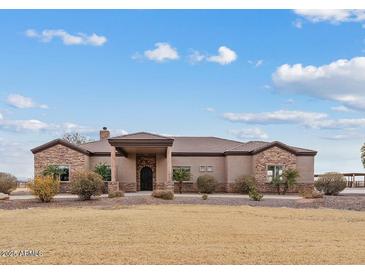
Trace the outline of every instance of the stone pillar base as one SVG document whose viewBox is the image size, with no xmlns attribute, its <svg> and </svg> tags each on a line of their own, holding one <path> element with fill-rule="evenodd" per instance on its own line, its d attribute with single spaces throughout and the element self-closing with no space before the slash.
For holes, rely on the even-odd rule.
<svg viewBox="0 0 365 274">
<path fill-rule="evenodd" d="M 112 181 L 108 183 L 108 193 L 112 193 L 118 191 L 119 191 L 119 182 L 117 181 Z"/>
</svg>

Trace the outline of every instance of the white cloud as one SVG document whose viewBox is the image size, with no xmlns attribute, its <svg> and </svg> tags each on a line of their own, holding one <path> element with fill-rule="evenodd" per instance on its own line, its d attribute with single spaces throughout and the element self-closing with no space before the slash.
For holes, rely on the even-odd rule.
<svg viewBox="0 0 365 274">
<path fill-rule="evenodd" d="M 94 33 L 87 35 L 83 33 L 78 33 L 73 35 L 61 29 L 48 29 L 38 32 L 33 29 L 28 29 L 25 33 L 26 37 L 37 39 L 42 42 L 46 43 L 51 42 L 54 38 L 58 38 L 62 40 L 63 44 L 68 45 L 81 45 L 102 46 L 107 42 L 107 38 L 104 36 L 100 36 Z"/>
<path fill-rule="evenodd" d="M 204 109 L 208 112 L 215 112 L 215 109 L 211 107 L 208 107 Z"/>
<path fill-rule="evenodd" d="M 293 22 L 293 26 L 296 28 L 301 29 L 303 27 L 303 23 L 302 20 L 298 19 L 297 19 Z"/>
<path fill-rule="evenodd" d="M 145 57 L 150 60 L 155 61 L 160 63 L 169 60 L 175 60 L 179 59 L 179 55 L 175 47 L 174 49 L 170 44 L 162 42 L 160 42 L 155 44 L 155 49 L 151 50 L 146 50 L 144 53 Z"/>
<path fill-rule="evenodd" d="M 7 98 L 6 103 L 14 107 L 23 109 L 28 108 L 38 108 L 47 109 L 48 107 L 47 105 L 43 104 L 39 104 L 34 102 L 31 98 L 27 97 L 17 94 L 10 94 Z"/>
<path fill-rule="evenodd" d="M 248 129 L 233 130 L 235 129 L 229 130 L 229 132 L 230 134 L 236 136 L 237 138 L 245 140 L 250 139 L 267 139 L 268 137 L 267 133 L 262 130 L 263 129 L 257 128 L 246 128 Z"/>
<path fill-rule="evenodd" d="M 293 99 L 287 99 L 285 102 L 285 103 L 290 105 L 295 103 L 295 100 Z"/>
<path fill-rule="evenodd" d="M 207 61 L 217 63 L 221 65 L 225 65 L 229 64 L 233 62 L 237 59 L 237 55 L 234 51 L 229 48 L 225 46 L 221 46 L 218 50 L 218 55 L 212 56 L 207 57 Z"/>
<path fill-rule="evenodd" d="M 319 98 L 335 101 L 349 108 L 353 108 L 365 110 L 365 95 L 364 91 L 365 81 L 365 57 L 355 57 L 349 60 L 345 59 L 340 59 L 328 64 L 320 66 L 312 66 L 314 65 L 305 66 L 298 64 L 291 65 L 285 64 L 277 68 L 272 77 L 274 84 L 280 89 L 293 93 L 300 93 Z"/>
<path fill-rule="evenodd" d="M 256 68 L 261 66 L 263 64 L 263 60 L 259 59 L 261 60 L 257 60 L 255 61 L 249 60 L 248 63 L 252 65 Z"/>
<path fill-rule="evenodd" d="M 298 15 L 303 17 L 313 23 L 322 22 L 327 21 L 334 24 L 338 24 L 342 22 L 360 22 L 365 20 L 365 10 L 343 9 L 298 9 L 293 11 Z"/>
<path fill-rule="evenodd" d="M 228 120 L 235 122 L 254 123 L 258 124 L 275 123 L 301 123 L 304 121 L 308 121 L 319 120 L 327 117 L 327 114 L 323 113 L 311 112 L 297 111 L 281 110 L 272 112 L 250 113 L 224 113 L 223 117 Z"/>
<path fill-rule="evenodd" d="M 188 57 L 189 63 L 194 64 L 204 61 L 206 57 L 204 54 L 199 52 L 200 51 L 194 50 L 188 55 Z"/>
<path fill-rule="evenodd" d="M 334 119 L 330 119 L 326 113 L 297 111 L 281 110 L 272 112 L 250 113 L 224 113 L 223 116 L 225 119 L 234 122 L 238 122 L 250 124 L 296 124 L 315 129 L 343 129 L 350 128 L 365 127 L 365 118 L 352 118 Z"/>
<path fill-rule="evenodd" d="M 332 108 L 330 109 L 336 112 L 348 112 L 352 111 L 350 109 L 346 107 L 341 105 L 341 106 L 330 107 Z"/>
</svg>

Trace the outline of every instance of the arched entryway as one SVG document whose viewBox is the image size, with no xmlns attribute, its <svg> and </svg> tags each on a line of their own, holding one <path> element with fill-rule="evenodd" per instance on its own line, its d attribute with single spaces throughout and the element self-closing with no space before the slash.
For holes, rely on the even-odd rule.
<svg viewBox="0 0 365 274">
<path fill-rule="evenodd" d="M 143 191 L 152 191 L 153 189 L 153 172 L 151 168 L 146 166 L 142 168 L 140 172 L 140 190 Z"/>
</svg>

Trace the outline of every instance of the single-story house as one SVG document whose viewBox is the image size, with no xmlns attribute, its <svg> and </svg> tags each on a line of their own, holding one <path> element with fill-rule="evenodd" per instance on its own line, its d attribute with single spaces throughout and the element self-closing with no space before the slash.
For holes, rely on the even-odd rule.
<svg viewBox="0 0 365 274">
<path fill-rule="evenodd" d="M 96 165 L 104 162 L 111 168 L 111 177 L 107 187 L 110 192 L 121 190 L 128 192 L 144 191 L 159 189 L 173 189 L 178 186 L 173 180 L 172 175 L 173 169 L 182 168 L 189 170 L 192 178 L 183 184 L 183 191 L 192 192 L 197 191 L 196 180 L 200 175 L 209 174 L 215 177 L 218 182 L 217 191 L 224 192 L 233 192 L 235 180 L 240 175 L 251 175 L 255 177 L 260 191 L 271 192 L 276 191 L 270 184 L 273 177 L 281 173 L 286 168 L 296 168 L 299 172 L 298 187 L 291 191 L 297 191 L 299 187 L 312 186 L 314 181 L 314 159 L 317 152 L 312 150 L 287 145 L 278 141 L 270 142 L 256 141 L 242 142 L 214 137 L 168 137 L 145 132 L 141 132 L 113 137 L 110 137 L 110 132 L 104 127 L 100 132 L 100 140 L 79 145 L 75 145 L 59 138 L 32 149 L 34 156 L 34 168 L 35 176 L 40 175 L 48 165 L 57 165 L 64 170 L 61 180 L 61 191 L 67 191 L 70 179 L 74 172 L 84 170 L 94 170 Z"/>
</svg>

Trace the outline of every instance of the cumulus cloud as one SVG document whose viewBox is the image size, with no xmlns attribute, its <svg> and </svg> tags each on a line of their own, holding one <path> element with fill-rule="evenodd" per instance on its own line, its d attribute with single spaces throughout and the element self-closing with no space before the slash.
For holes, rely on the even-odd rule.
<svg viewBox="0 0 365 274">
<path fill-rule="evenodd" d="M 298 9 L 294 10 L 295 14 L 303 17 L 309 21 L 315 23 L 320 22 L 324 22 L 326 21 L 334 24 L 338 24 L 344 22 L 358 22 L 365 21 L 365 10 L 343 9 Z"/>
<path fill-rule="evenodd" d="M 288 64 L 281 65 L 273 74 L 272 79 L 276 87 L 291 93 L 302 93 L 313 97 L 336 101 L 349 108 L 353 108 L 365 110 L 365 95 L 364 91 L 365 81 L 365 57 L 355 57 L 349 60 L 345 59 L 340 59 L 328 64 L 320 66 L 309 65 L 304 67 L 301 63 L 292 65 Z"/>
<path fill-rule="evenodd" d="M 159 63 L 170 60 L 175 60 L 179 59 L 179 55 L 176 48 L 173 48 L 170 44 L 163 42 L 159 42 L 155 44 L 155 49 L 151 50 L 147 50 L 144 52 L 144 56 L 148 59 Z"/>
<path fill-rule="evenodd" d="M 26 36 L 30 38 L 37 39 L 42 42 L 46 43 L 51 42 L 54 38 L 58 38 L 62 41 L 64 45 L 81 45 L 102 46 L 107 42 L 107 38 L 105 36 L 101 36 L 94 33 L 88 35 L 83 33 L 71 34 L 61 29 L 47 29 L 40 32 L 33 29 L 28 29 L 25 33 Z"/>
<path fill-rule="evenodd" d="M 47 105 L 43 104 L 39 104 L 33 101 L 31 98 L 27 97 L 17 94 L 10 94 L 7 98 L 6 100 L 7 104 L 16 108 L 24 109 L 27 108 L 38 108 L 47 109 L 48 107 Z"/>
<path fill-rule="evenodd" d="M 267 139 L 268 137 L 267 133 L 262 130 L 263 129 L 257 128 L 248 128 L 246 129 L 241 129 L 237 130 L 235 129 L 229 130 L 229 133 L 239 139 L 245 140 L 250 139 Z"/>
<path fill-rule="evenodd" d="M 222 46 L 218 48 L 218 55 L 215 55 L 207 57 L 207 61 L 217 63 L 221 65 L 225 65 L 229 64 L 233 62 L 237 59 L 237 54 L 231 49 L 225 46 Z"/>
<path fill-rule="evenodd" d="M 298 111 L 282 110 L 270 112 L 252 113 L 224 113 L 223 116 L 225 119 L 234 122 L 238 122 L 250 124 L 296 124 L 315 129 L 341 129 L 350 128 L 365 127 L 365 118 L 353 118 L 333 119 L 329 118 L 326 113 Z"/>
</svg>

